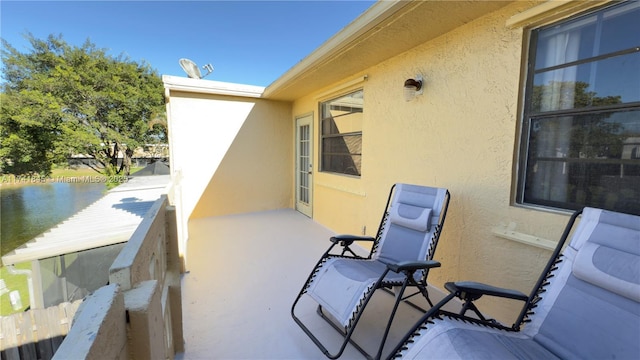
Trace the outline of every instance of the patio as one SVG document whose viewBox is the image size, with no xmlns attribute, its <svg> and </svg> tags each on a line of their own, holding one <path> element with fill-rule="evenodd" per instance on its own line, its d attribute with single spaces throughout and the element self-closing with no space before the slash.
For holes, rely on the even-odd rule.
<svg viewBox="0 0 640 360">
<path fill-rule="evenodd" d="M 175 359 L 327 359 L 290 317 L 290 307 L 310 271 L 329 244 L 328 238 L 334 234 L 328 229 L 292 209 L 277 210 L 190 220 L 190 239 L 187 246 L 187 271 L 182 280 L 183 325 L 185 342 L 185 352 L 177 355 Z M 374 297 L 355 335 L 356 341 L 371 353 L 375 353 L 393 297 L 381 292 Z M 315 313 L 315 306 L 309 301 L 300 313 L 302 319 L 320 334 L 332 352 L 342 343 L 339 335 Z M 402 305 L 395 321 L 383 356 L 392 349 L 409 327 L 418 319 L 420 312 L 406 305 Z M 350 344 L 341 358 L 348 359 L 363 359 L 362 355 Z M 437 289 L 431 289 L 432 301 L 438 301 L 442 295 Z"/>
</svg>

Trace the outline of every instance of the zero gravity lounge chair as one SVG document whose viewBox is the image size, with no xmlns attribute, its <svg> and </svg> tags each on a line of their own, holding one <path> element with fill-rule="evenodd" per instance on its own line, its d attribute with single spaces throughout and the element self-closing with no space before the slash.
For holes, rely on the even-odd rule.
<svg viewBox="0 0 640 360">
<path fill-rule="evenodd" d="M 578 226 L 573 233 L 571 241 L 561 255 L 561 249 L 580 211 L 573 215 L 549 263 L 529 296 L 516 291 L 497 288 L 473 282 L 446 283 L 444 287 L 452 293 L 427 312 L 394 351 L 392 357 L 406 359 L 592 359 L 640 359 L 640 217 L 592 208 L 585 208 Z M 484 318 L 472 302 L 484 295 L 525 301 L 523 309 L 513 326 L 508 327 Z M 458 314 L 440 310 L 441 306 L 456 296 L 463 301 L 462 311 Z M 477 315 L 475 319 L 463 314 L 468 309 Z"/>
<path fill-rule="evenodd" d="M 426 279 L 429 268 L 441 266 L 438 262 L 432 260 L 445 218 L 450 196 L 447 189 L 404 184 L 396 184 L 391 189 L 384 214 L 376 237 L 345 235 L 338 235 L 331 238 L 331 244 L 312 271 L 293 304 L 291 311 L 292 317 L 327 357 L 335 359 L 341 356 L 349 341 L 367 357 L 371 357 L 351 339 L 354 330 L 369 301 L 377 289 L 399 289 L 376 358 L 380 357 L 389 330 L 399 303 L 415 295 L 423 295 L 431 306 L 432 304 L 428 296 Z M 344 341 L 338 351 L 332 354 L 300 319 L 295 314 L 296 305 L 304 295 L 310 296 L 318 305 L 318 313 L 344 336 Z M 368 241 L 373 243 L 370 253 L 367 257 L 358 256 L 350 247 L 356 241 Z M 404 292 L 407 287 L 412 287 L 413 292 L 405 296 Z M 333 318 L 326 317 L 325 312 Z"/>
</svg>

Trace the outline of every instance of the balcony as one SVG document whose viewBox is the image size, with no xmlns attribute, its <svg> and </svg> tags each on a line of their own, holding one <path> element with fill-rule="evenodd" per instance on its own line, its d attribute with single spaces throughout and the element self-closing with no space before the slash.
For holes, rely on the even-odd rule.
<svg viewBox="0 0 640 360">
<path fill-rule="evenodd" d="M 182 277 L 182 291 L 185 349 L 176 359 L 327 359 L 290 317 L 290 308 L 311 270 L 329 244 L 330 230 L 290 208 L 270 211 L 196 219 L 190 222 L 190 239 L 187 249 L 189 255 L 188 272 Z M 371 353 L 375 353 L 385 322 L 384 318 L 391 308 L 393 297 L 385 292 L 375 295 L 355 335 L 356 341 Z M 316 314 L 314 304 L 304 304 L 303 320 L 318 332 L 331 351 L 341 343 L 339 335 Z M 418 318 L 420 312 L 403 304 L 387 344 L 391 349 Z M 362 355 L 349 344 L 342 358 L 349 359 L 363 359 Z M 436 301 L 442 296 L 434 288 L 430 293 Z"/>
<path fill-rule="evenodd" d="M 152 209 L 110 270 L 111 285 L 101 288 L 86 300 L 70 332 L 54 358 L 84 358 L 103 357 L 138 358 L 223 359 L 326 359 L 323 355 L 290 318 L 290 307 L 311 269 L 328 244 L 328 239 L 333 233 L 328 229 L 292 209 L 287 209 L 195 219 L 190 222 L 190 240 L 187 246 L 190 259 L 181 280 L 181 298 L 175 297 L 176 243 L 172 233 L 171 206 L 165 212 L 166 200 L 163 196 Z M 357 342 L 368 351 L 375 352 L 384 325 L 384 314 L 389 311 L 393 300 L 390 294 L 380 293 L 374 297 L 355 336 Z M 403 304 L 398 314 L 388 341 L 387 353 L 417 320 L 421 312 Z M 339 335 L 315 314 L 315 306 L 309 302 L 303 320 L 311 325 L 329 345 L 341 343 Z M 362 355 L 350 344 L 343 355 L 344 359 L 363 359 Z M 439 300 L 441 294 L 435 288 L 431 292 L 433 300 Z M 181 302 L 182 314 L 175 306 Z M 166 260 L 158 255 L 167 252 Z"/>
</svg>

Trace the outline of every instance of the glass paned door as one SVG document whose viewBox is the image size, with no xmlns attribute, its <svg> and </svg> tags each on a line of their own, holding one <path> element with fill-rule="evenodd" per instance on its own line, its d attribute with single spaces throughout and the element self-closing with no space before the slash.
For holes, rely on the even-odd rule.
<svg viewBox="0 0 640 360">
<path fill-rule="evenodd" d="M 312 218 L 312 177 L 313 173 L 312 156 L 313 147 L 312 138 L 312 125 L 313 115 L 307 115 L 296 119 L 296 210 Z"/>
</svg>

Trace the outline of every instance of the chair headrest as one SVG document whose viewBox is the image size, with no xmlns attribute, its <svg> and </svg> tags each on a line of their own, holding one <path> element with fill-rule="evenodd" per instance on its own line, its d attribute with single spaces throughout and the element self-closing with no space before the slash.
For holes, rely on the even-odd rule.
<svg viewBox="0 0 640 360">
<path fill-rule="evenodd" d="M 581 222 L 586 222 L 583 232 L 576 234 L 578 238 L 573 240 L 571 245 L 578 251 L 572 267 L 573 273 L 577 278 L 640 303 L 640 217 L 595 209 L 585 208 Z"/>
<path fill-rule="evenodd" d="M 586 243 L 578 253 L 573 265 L 573 274 L 580 279 L 604 289 L 638 302 L 640 302 L 640 257 L 636 255 L 628 253 L 612 248 L 591 243 Z"/>
<path fill-rule="evenodd" d="M 391 223 L 415 230 L 423 232 L 427 231 L 430 227 L 432 209 L 402 203 L 398 203 L 391 207 L 389 216 Z"/>
</svg>

